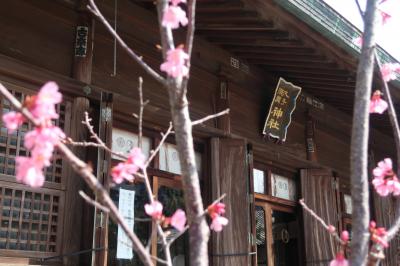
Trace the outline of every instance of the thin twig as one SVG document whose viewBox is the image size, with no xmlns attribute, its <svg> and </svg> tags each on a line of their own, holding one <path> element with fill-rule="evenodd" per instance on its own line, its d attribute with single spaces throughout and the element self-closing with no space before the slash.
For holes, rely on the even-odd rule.
<svg viewBox="0 0 400 266">
<path fill-rule="evenodd" d="M 221 116 L 228 114 L 229 114 L 230 110 L 229 108 L 225 110 L 215 114 L 211 115 L 209 115 L 201 119 L 194 121 L 192 121 L 192 126 L 194 126 L 200 124 L 201 124 L 207 121 L 218 117 Z"/>
<path fill-rule="evenodd" d="M 225 193 L 223 194 L 212 202 L 213 203 L 209 205 L 213 205 L 219 202 L 227 196 L 227 194 Z"/>
<path fill-rule="evenodd" d="M 94 200 L 91 198 L 81 190 L 80 189 L 79 194 L 87 203 L 88 203 L 101 210 L 106 213 L 109 213 L 109 209 L 98 202 Z"/>
<path fill-rule="evenodd" d="M 388 114 L 392 128 L 396 146 L 398 172 L 400 168 L 400 128 L 396 112 L 394 106 L 390 91 L 388 84 L 384 81 L 381 69 L 382 68 L 380 60 L 376 51 L 375 52 L 375 58 L 378 68 L 382 82 L 384 98 L 385 98 L 388 104 Z M 400 206 L 399 199 L 396 199 L 396 205 L 398 205 L 396 218 L 394 222 L 388 231 L 387 237 L 387 241 L 391 240 L 395 237 L 397 232 L 400 230 Z"/>
<path fill-rule="evenodd" d="M 173 127 L 171 121 L 170 124 L 167 130 L 163 135 L 162 133 L 162 138 L 160 142 L 154 151 L 153 150 L 150 156 L 147 160 L 144 168 L 147 168 L 158 152 L 161 148 L 161 147 L 164 143 L 169 135 L 172 131 Z"/>
<path fill-rule="evenodd" d="M 142 125 L 143 117 L 144 105 L 145 107 L 143 100 L 143 91 L 142 89 L 143 81 L 142 77 L 139 77 L 138 83 L 139 82 L 138 86 L 138 90 L 140 103 L 140 107 L 138 121 L 139 119 L 138 129 L 139 133 L 138 140 L 138 146 L 141 150 L 142 146 Z"/>
<path fill-rule="evenodd" d="M 167 245 L 169 249 L 174 242 L 176 240 L 180 237 L 189 229 L 189 225 L 186 225 L 181 232 L 180 230 L 179 233 L 173 237 L 173 238 L 169 240 L 167 244 Z"/>
<path fill-rule="evenodd" d="M 189 229 L 190 225 L 189 223 L 180 233 L 171 240 L 168 242 L 168 246 L 171 246 L 173 242 L 186 232 Z M 210 204 L 210 206 L 215 204 L 219 202 L 226 197 L 226 193 L 224 193 Z M 206 208 L 203 212 L 203 214 L 196 218 L 199 219 L 201 218 L 208 213 L 208 208 Z"/>
<path fill-rule="evenodd" d="M 189 22 L 187 26 L 186 41 L 185 49 L 190 59 L 191 59 L 193 47 L 193 42 L 195 30 L 195 20 L 196 0 L 188 0 L 187 7 L 188 16 L 188 20 Z M 189 71 L 188 76 L 186 76 L 183 80 L 182 85 L 182 89 L 180 97 L 182 99 L 185 95 L 186 97 L 188 83 L 190 75 L 191 61 L 187 59 L 186 66 L 188 67 Z"/>
<path fill-rule="evenodd" d="M 108 147 L 94 131 L 94 127 L 91 124 L 92 119 L 89 116 L 87 112 L 84 113 L 85 119 L 85 120 L 81 122 L 86 126 L 90 134 L 90 138 L 94 139 L 96 141 L 97 145 L 95 143 L 89 142 L 75 142 L 71 139 L 69 137 L 66 141 L 67 144 L 71 144 L 77 146 L 91 146 L 101 148 L 105 150 L 105 151 L 118 157 L 123 160 L 127 160 L 128 158 L 127 156 L 122 153 L 112 151 L 112 149 Z"/>
<path fill-rule="evenodd" d="M 146 63 L 144 61 L 142 57 L 137 55 L 124 41 L 109 23 L 100 11 L 93 0 L 89 0 L 89 4 L 87 7 L 89 11 L 99 18 L 99 19 L 104 25 L 111 34 L 118 42 L 123 49 L 127 52 L 129 56 L 133 59 L 151 76 L 156 80 L 161 83 L 161 84 L 166 85 L 166 80 Z"/>
<path fill-rule="evenodd" d="M 169 5 L 169 1 L 167 0 L 158 0 L 157 3 L 157 10 L 161 40 L 162 52 L 164 60 L 166 60 L 167 54 L 168 51 L 171 50 L 175 48 L 173 35 L 172 32 L 171 28 L 162 26 L 163 16 Z"/>
<path fill-rule="evenodd" d="M 311 209 L 305 204 L 304 199 L 300 199 L 299 202 L 305 211 L 311 215 L 316 220 L 321 224 L 323 228 L 327 230 L 334 238 L 337 241 L 342 245 L 347 244 L 343 241 L 342 241 L 338 234 L 336 232 L 330 232 L 329 229 L 329 225 L 326 224 L 324 220 L 320 217 Z"/>
<path fill-rule="evenodd" d="M 364 19 L 364 11 L 362 9 L 360 4 L 358 0 L 355 0 L 356 6 L 357 4 L 358 11 L 362 18 Z"/>
</svg>

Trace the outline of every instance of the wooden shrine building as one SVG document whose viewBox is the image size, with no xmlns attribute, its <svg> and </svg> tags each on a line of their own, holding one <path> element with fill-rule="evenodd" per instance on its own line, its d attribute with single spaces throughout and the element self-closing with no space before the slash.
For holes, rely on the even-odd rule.
<svg viewBox="0 0 400 266">
<path fill-rule="evenodd" d="M 230 114 L 194 128 L 196 156 L 205 204 L 226 192 L 227 216 L 231 221 L 221 234 L 212 233 L 209 249 L 210 262 L 214 265 L 327 265 L 334 255 L 337 247 L 333 241 L 299 206 L 298 199 L 302 198 L 327 221 L 341 229 L 351 230 L 351 207 L 349 180 L 349 157 L 353 99 L 359 49 L 351 40 L 361 35 L 359 31 L 322 1 L 310 0 L 198 0 L 195 41 L 189 87 L 189 97 L 192 120 L 230 108 Z M 116 45 L 113 37 L 85 10 L 85 0 L 2 0 L 0 8 L 0 81 L 20 99 L 34 93 L 48 80 L 57 81 L 64 95 L 64 102 L 59 106 L 60 118 L 56 123 L 77 141 L 87 140 L 87 132 L 81 123 L 84 111 L 88 111 L 101 137 L 116 151 L 125 152 L 137 145 L 137 120 L 131 115 L 139 110 L 137 87 L 139 75 L 144 78 L 144 97 L 150 101 L 144 112 L 144 150 L 147 154 L 160 140 L 160 133 L 169 125 L 170 115 L 166 90 L 150 77 Z M 59 154 L 54 158 L 52 166 L 47 169 L 45 186 L 40 189 L 32 189 L 15 181 L 15 156 L 27 154 L 23 144 L 23 136 L 30 126 L 26 125 L 11 135 L 2 124 L 0 132 L 0 265 L 104 265 L 139 266 L 138 257 L 118 241 L 120 232 L 104 213 L 96 211 L 79 197 L 77 190 L 89 190 Z M 159 32 L 153 0 L 95 0 L 99 7 L 126 42 L 157 71 L 161 63 Z M 150 170 L 152 187 L 168 214 L 183 205 L 180 170 L 174 139 L 170 138 L 162 148 Z M 395 153 L 390 125 L 387 115 L 371 115 L 370 166 Z M 146 198 L 143 183 L 107 186 L 117 205 L 133 219 L 146 217 L 143 208 Z M 109 168 L 119 160 L 93 148 L 83 149 L 73 148 L 79 157 L 91 163 L 100 181 L 109 184 Z M 393 198 L 380 199 L 374 195 L 371 200 L 372 215 L 379 225 L 389 226 L 395 214 Z M 151 223 L 135 219 L 134 230 L 143 243 L 150 246 L 153 255 L 160 254 L 160 246 L 156 240 L 150 243 Z M 187 237 L 182 237 L 172 248 L 174 265 L 189 265 Z M 279 94 L 279 80 L 292 83 L 295 92 L 286 99 L 290 103 L 285 110 L 275 109 Z M 397 238 L 386 251 L 385 265 L 399 265 Z M 2 114 L 12 109 L 8 101 L 0 98 Z M 379 50 L 380 55 L 385 62 L 395 61 L 385 51 Z M 283 121 L 273 120 L 268 115 L 279 117 L 287 115 Z M 177 31 L 177 40 L 183 40 L 183 32 Z M 394 99 L 400 99 L 398 91 L 394 90 Z M 289 126 L 280 128 L 278 122 Z M 376 78 L 375 89 L 380 89 Z M 391 86 L 400 88 L 394 81 Z M 278 141 L 269 135 L 278 136 Z"/>
</svg>

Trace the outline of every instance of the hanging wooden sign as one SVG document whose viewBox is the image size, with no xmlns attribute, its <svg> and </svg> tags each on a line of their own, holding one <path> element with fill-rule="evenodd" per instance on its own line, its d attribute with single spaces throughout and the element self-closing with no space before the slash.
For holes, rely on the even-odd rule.
<svg viewBox="0 0 400 266">
<path fill-rule="evenodd" d="M 76 30 L 75 52 L 75 56 L 80 57 L 86 57 L 87 49 L 87 45 L 89 28 L 85 26 L 78 26 Z"/>
<path fill-rule="evenodd" d="M 291 83 L 286 81 L 282 78 L 280 78 L 277 86 L 275 92 L 273 100 L 270 106 L 269 112 L 263 130 L 263 134 L 284 141 L 286 140 L 287 130 L 291 122 L 291 116 L 296 106 L 296 101 L 301 91 L 301 87 L 296 86 Z"/>
</svg>

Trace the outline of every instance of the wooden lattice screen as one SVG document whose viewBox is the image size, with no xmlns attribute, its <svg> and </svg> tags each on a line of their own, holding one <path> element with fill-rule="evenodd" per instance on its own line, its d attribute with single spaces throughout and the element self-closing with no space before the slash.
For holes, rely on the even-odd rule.
<svg viewBox="0 0 400 266">
<path fill-rule="evenodd" d="M 29 155 L 27 150 L 24 147 L 24 135 L 32 128 L 27 122 L 19 129 L 12 133 L 8 132 L 0 120 L 0 255 L 13 256 L 44 257 L 48 255 L 58 254 L 60 250 L 63 216 L 63 205 L 65 194 L 65 167 L 63 167 L 63 161 L 60 155 L 56 153 L 52 161 L 52 165 L 46 169 L 46 181 L 44 187 L 39 189 L 33 189 L 27 186 L 16 183 L 15 176 L 15 157 Z M 68 133 L 70 121 L 70 102 L 65 102 L 57 106 L 57 110 L 61 117 L 54 123 Z M 1 109 L 0 114 L 1 115 L 13 109 L 8 100 L 0 98 Z M 21 101 L 28 95 L 20 90 L 12 90 L 12 94 Z"/>
</svg>

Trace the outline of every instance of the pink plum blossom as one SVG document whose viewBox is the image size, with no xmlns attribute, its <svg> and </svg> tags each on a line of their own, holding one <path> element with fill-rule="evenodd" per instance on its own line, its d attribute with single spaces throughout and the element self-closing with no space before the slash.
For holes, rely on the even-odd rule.
<svg viewBox="0 0 400 266">
<path fill-rule="evenodd" d="M 329 266 L 349 266 L 349 263 L 345 258 L 342 252 L 338 252 L 335 259 L 330 262 Z"/>
<path fill-rule="evenodd" d="M 387 232 L 385 228 L 383 227 L 376 227 L 376 223 L 373 221 L 371 221 L 370 224 L 369 228 L 371 241 L 376 243 L 386 248 L 389 246 L 387 241 L 386 240 Z"/>
<path fill-rule="evenodd" d="M 139 169 L 143 168 L 144 166 L 145 161 L 145 157 L 140 148 L 134 147 L 136 148 L 133 148 L 128 156 L 128 159 L 124 162 L 118 163 L 117 166 L 113 167 L 111 171 L 111 175 L 115 183 L 119 184 L 126 180 L 131 182 L 135 179 L 133 175 L 139 171 Z"/>
<path fill-rule="evenodd" d="M 47 82 L 40 90 L 38 94 L 31 99 L 28 103 L 28 108 L 34 117 L 42 123 L 47 122 L 52 119 L 58 119 L 59 116 L 56 111 L 55 105 L 62 101 L 62 95 L 58 91 L 58 85 L 54 82 Z"/>
<path fill-rule="evenodd" d="M 23 115 L 21 113 L 12 111 L 3 115 L 2 119 L 5 124 L 6 128 L 12 133 L 13 132 L 20 126 L 24 123 L 25 120 Z"/>
<path fill-rule="evenodd" d="M 207 208 L 207 210 L 210 216 L 212 217 L 216 215 L 221 215 L 225 213 L 225 204 L 223 203 L 218 202 L 211 205 Z"/>
<path fill-rule="evenodd" d="M 349 239 L 349 232 L 345 230 L 343 232 L 342 230 L 340 237 L 342 241 L 347 242 Z"/>
<path fill-rule="evenodd" d="M 186 62 L 189 58 L 188 54 L 184 51 L 182 47 L 178 47 L 167 52 L 167 61 L 162 64 L 160 68 L 161 70 L 165 72 L 170 76 L 176 78 L 184 76 L 187 76 L 189 71 L 188 67 L 185 64 Z"/>
<path fill-rule="evenodd" d="M 135 173 L 136 168 L 129 164 L 122 162 L 120 163 L 119 163 L 114 167 L 112 168 L 111 173 L 113 180 L 116 184 L 120 184 L 121 183 L 125 180 L 132 182 L 134 179 L 133 173 Z"/>
<path fill-rule="evenodd" d="M 184 211 L 180 209 L 177 209 L 170 219 L 170 222 L 171 226 L 175 227 L 178 231 L 183 231 L 185 227 L 186 221 L 186 215 Z"/>
<path fill-rule="evenodd" d="M 391 191 L 391 189 L 387 184 L 386 180 L 384 179 L 378 178 L 374 178 L 372 182 L 377 193 L 381 196 L 388 196 Z"/>
<path fill-rule="evenodd" d="M 38 164 L 35 160 L 35 158 L 25 157 L 16 157 L 16 177 L 17 181 L 23 183 L 32 187 L 39 187 L 43 186 L 45 179 L 42 167 L 39 162 Z"/>
<path fill-rule="evenodd" d="M 145 206 L 144 206 L 146 214 L 150 216 L 155 220 L 158 220 L 162 218 L 162 214 L 163 206 L 159 201 L 154 201 L 153 203 L 149 204 L 145 204 Z"/>
<path fill-rule="evenodd" d="M 382 114 L 388 107 L 388 103 L 384 100 L 381 97 L 382 93 L 378 90 L 374 92 L 370 103 L 370 113 L 375 113 Z"/>
<path fill-rule="evenodd" d="M 382 11 L 383 10 L 378 10 L 381 16 L 382 21 L 382 25 L 385 25 L 392 17 L 391 15 L 386 12 Z"/>
<path fill-rule="evenodd" d="M 388 180 L 387 183 L 387 185 L 392 193 L 393 193 L 394 196 L 396 196 L 400 195 L 400 183 L 397 177 L 395 175 L 393 178 Z"/>
<path fill-rule="evenodd" d="M 188 1 L 184 0 L 170 0 L 170 3 L 175 6 L 176 6 L 181 3 L 185 3 Z"/>
<path fill-rule="evenodd" d="M 134 165 L 137 169 L 136 172 L 139 168 L 143 168 L 144 167 L 145 159 L 146 159 L 144 154 L 143 154 L 141 149 L 137 147 L 135 147 L 129 153 L 127 162 Z"/>
<path fill-rule="evenodd" d="M 212 217 L 212 222 L 210 226 L 210 228 L 216 232 L 218 232 L 222 231 L 224 225 L 225 227 L 228 223 L 228 219 L 224 217 L 218 215 L 213 218 Z"/>
<path fill-rule="evenodd" d="M 389 158 L 385 158 L 384 160 L 379 162 L 376 168 L 373 169 L 373 173 L 374 177 L 384 178 L 388 175 L 393 175 L 392 164 L 392 160 Z"/>
<path fill-rule="evenodd" d="M 354 38 L 352 41 L 352 43 L 359 47 L 361 47 L 363 43 L 363 39 L 361 35 L 360 37 Z"/>
<path fill-rule="evenodd" d="M 50 161 L 54 150 L 54 146 L 60 139 L 65 138 L 64 132 L 59 128 L 55 126 L 50 126 L 48 127 L 37 127 L 33 130 L 27 133 L 24 138 L 24 145 L 27 149 L 31 151 L 31 156 L 34 157 L 36 162 L 42 162 L 43 166 L 50 166 L 51 162 Z"/>
<path fill-rule="evenodd" d="M 388 63 L 382 65 L 381 70 L 382 76 L 385 82 L 390 82 L 388 81 L 392 80 L 396 79 L 396 73 L 400 72 L 400 64 L 396 63 Z"/>
<path fill-rule="evenodd" d="M 373 184 L 377 193 L 382 196 L 387 196 L 391 193 L 396 196 L 400 195 L 400 183 L 397 177 L 394 173 L 392 167 L 392 160 L 389 158 L 387 158 L 380 162 L 379 162 L 377 167 L 373 171 L 374 178 L 371 183 Z"/>
<path fill-rule="evenodd" d="M 329 233 L 333 233 L 336 232 L 336 228 L 332 225 L 329 225 L 327 230 L 328 230 Z"/>
<path fill-rule="evenodd" d="M 65 138 L 64 132 L 59 128 L 53 125 L 51 120 L 59 117 L 54 106 L 62 101 L 62 95 L 58 91 L 58 85 L 54 82 L 47 82 L 40 90 L 36 96 L 29 96 L 25 98 L 23 105 L 33 116 L 40 125 L 35 127 L 34 129 L 26 133 L 24 140 L 24 146 L 30 153 L 31 157 L 16 157 L 16 180 L 33 187 L 38 187 L 42 186 L 45 180 L 43 168 L 50 165 L 55 146 L 61 139 Z M 10 112 L 2 116 L 8 130 L 14 130 L 21 126 L 25 120 L 22 114 L 17 112 Z"/>
<path fill-rule="evenodd" d="M 163 15 L 162 22 L 162 26 L 169 28 L 175 29 L 179 28 L 179 25 L 186 26 L 188 23 L 188 19 L 186 15 L 186 13 L 181 7 L 173 5 L 170 5 L 166 10 Z"/>
</svg>

